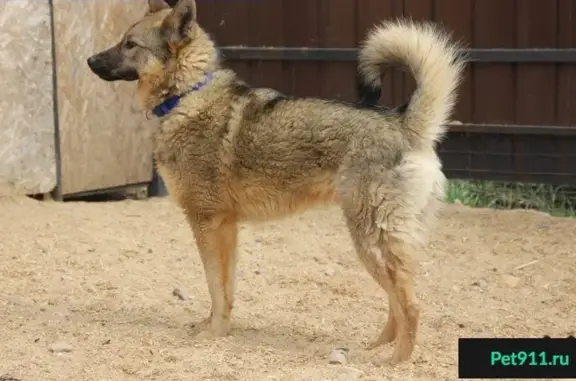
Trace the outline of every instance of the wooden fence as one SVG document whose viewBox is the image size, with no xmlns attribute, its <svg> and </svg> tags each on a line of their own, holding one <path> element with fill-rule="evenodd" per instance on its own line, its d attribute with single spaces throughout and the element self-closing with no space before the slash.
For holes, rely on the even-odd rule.
<svg viewBox="0 0 576 381">
<path fill-rule="evenodd" d="M 442 23 L 467 45 L 471 63 L 467 71 L 455 117 L 464 124 L 453 126 L 447 139 L 440 148 L 446 174 L 452 178 L 470 178 L 576 185 L 576 1 L 572 0 L 197 0 L 200 23 L 213 35 L 230 65 L 254 85 L 269 86 L 298 96 L 317 96 L 354 101 L 356 84 L 356 47 L 370 27 L 381 20 L 404 16 L 419 20 L 433 20 Z M 401 72 L 390 72 L 385 78 L 382 104 L 395 105 L 407 100 L 413 88 L 411 78 Z"/>
</svg>

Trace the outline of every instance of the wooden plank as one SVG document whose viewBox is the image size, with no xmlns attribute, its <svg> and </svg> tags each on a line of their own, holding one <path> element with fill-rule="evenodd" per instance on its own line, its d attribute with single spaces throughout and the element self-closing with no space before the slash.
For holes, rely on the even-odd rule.
<svg viewBox="0 0 576 381">
<path fill-rule="evenodd" d="M 563 64 L 557 66 L 557 92 L 556 115 L 557 124 L 569 126 L 576 129 L 576 64 Z M 558 48 L 576 48 L 576 3 L 572 0 L 558 0 Z M 574 153 L 576 145 L 575 142 L 567 139 L 558 139 L 557 148 L 565 157 L 560 166 L 562 172 L 576 172 L 576 157 L 567 158 L 569 154 Z"/>
<path fill-rule="evenodd" d="M 391 19 L 395 16 L 394 0 L 363 0 L 356 2 L 356 32 L 357 44 L 362 43 L 366 37 L 368 32 L 376 25 L 385 20 Z M 394 82 L 391 69 L 387 69 L 382 78 L 382 91 L 381 102 L 387 106 L 393 106 L 395 103 L 394 92 Z"/>
<path fill-rule="evenodd" d="M 507 171 L 511 172 L 514 171 L 514 163 L 511 149 L 514 136 L 499 134 L 480 134 L 469 140 L 470 165 L 472 169 L 477 170 Z"/>
<path fill-rule="evenodd" d="M 288 47 L 319 47 L 318 24 L 319 0 L 283 0 L 284 19 L 283 32 L 284 44 Z M 290 93 L 299 96 L 318 96 L 320 87 L 319 76 L 319 66 L 317 62 L 287 62 L 284 62 L 285 89 Z"/>
<path fill-rule="evenodd" d="M 248 30 L 248 39 L 243 44 L 251 46 L 283 46 L 283 34 L 284 30 L 283 25 L 284 22 L 283 9 L 284 4 L 282 0 L 268 0 L 266 1 L 248 1 L 244 3 L 248 10 L 250 16 L 249 21 L 245 26 Z M 250 69 L 251 85 L 258 86 L 270 87 L 283 92 L 285 88 L 284 84 L 283 65 L 281 61 L 254 61 L 250 63 Z"/>
<path fill-rule="evenodd" d="M 52 74 L 53 70 L 51 29 L 50 24 L 50 7 L 48 1 L 24 0 L 20 1 L 4 1 L 0 2 L 0 63 L 0 113 L 2 117 L 2 127 L 0 131 L 0 196 L 8 196 L 45 193 L 49 192 L 57 186 L 55 135 Z"/>
<path fill-rule="evenodd" d="M 438 146 L 437 150 L 442 161 L 443 171 L 456 170 L 465 170 L 470 168 L 471 156 L 469 150 L 470 142 L 470 136 L 475 136 L 464 132 L 449 132 L 446 137 Z"/>
<path fill-rule="evenodd" d="M 516 107 L 516 115 L 515 119 L 518 124 L 536 124 L 551 125 L 555 124 L 555 110 L 557 90 L 556 85 L 556 70 L 553 64 L 536 64 L 518 64 L 516 71 L 517 100 Z M 518 20 L 516 33 L 518 48 L 557 48 L 557 32 L 558 10 L 555 1 L 549 2 L 544 2 L 540 0 L 523 0 L 518 2 Z"/>
<path fill-rule="evenodd" d="M 507 64 L 482 64 L 474 66 L 474 92 L 473 96 L 474 102 L 472 121 L 476 123 L 515 123 L 515 81 L 513 65 Z M 515 48 L 515 23 L 516 17 L 515 0 L 480 0 L 474 2 L 473 48 Z"/>
<path fill-rule="evenodd" d="M 474 65 L 472 71 L 472 121 L 476 123 L 513 123 L 515 115 L 515 85 L 513 64 L 489 64 L 483 63 Z M 473 3 L 472 46 L 476 48 L 515 48 L 515 32 L 516 12 L 514 0 L 480 0 Z M 504 139 L 499 146 L 501 154 L 510 155 L 504 161 L 501 157 L 473 155 L 473 169 L 481 168 L 497 171 L 504 162 L 507 169 L 513 170 L 514 159 L 511 140 Z M 488 136 L 484 139 L 470 140 L 470 149 L 475 152 L 484 149 L 496 138 Z"/>
<path fill-rule="evenodd" d="M 432 12 L 434 16 L 434 21 L 441 23 L 445 28 L 452 33 L 455 40 L 460 40 L 464 46 L 472 45 L 473 39 L 473 29 L 474 19 L 473 4 L 474 0 L 435 0 L 433 6 Z M 464 79 L 458 91 L 458 103 L 453 118 L 462 122 L 467 122 L 472 121 L 474 84 L 474 64 L 468 64 L 464 74 Z"/>
<path fill-rule="evenodd" d="M 68 194 L 103 189 L 151 181 L 152 175 L 151 122 L 147 121 L 134 98 L 136 84 L 118 81 L 114 83 L 104 82 L 91 73 L 86 63 L 86 58 L 117 43 L 128 26 L 144 15 L 147 6 L 143 3 L 117 0 L 86 1 L 53 0 L 56 43 L 56 57 L 58 81 L 58 104 L 61 158 L 62 194 Z"/>
<path fill-rule="evenodd" d="M 558 66 L 557 80 L 558 90 L 557 113 L 557 123 L 560 125 L 568 125 L 576 128 L 576 64 L 562 64 Z M 576 2 L 573 0 L 558 0 L 559 7 L 558 12 L 558 48 L 576 48 Z"/>
<path fill-rule="evenodd" d="M 557 94 L 555 66 L 550 64 L 519 64 L 516 70 L 516 114 L 515 119 L 518 124 L 554 124 Z M 558 11 L 556 2 L 543 2 L 539 0 L 524 0 L 517 3 L 517 21 L 516 36 L 518 48 L 555 48 L 557 44 L 557 31 Z M 545 147 L 549 147 L 546 152 L 553 151 L 558 148 L 550 144 L 550 138 L 533 138 L 523 137 L 514 139 L 514 150 L 516 167 L 518 171 L 533 172 L 557 172 L 558 160 L 552 160 L 548 158 L 541 158 L 537 160 L 527 158 L 526 154 Z M 535 146 L 539 144 L 540 148 Z"/>
<path fill-rule="evenodd" d="M 407 100 L 404 95 L 405 89 L 406 74 L 402 68 L 396 67 L 390 67 L 384 72 L 386 72 L 385 76 L 389 76 L 391 79 L 392 85 L 393 105 L 399 105 L 404 104 Z M 392 18 L 402 17 L 406 17 L 405 6 L 405 0 L 392 0 L 391 9 L 392 7 Z"/>
<path fill-rule="evenodd" d="M 200 10 L 204 9 L 209 11 L 207 23 L 202 25 L 214 36 L 218 46 L 223 46 L 246 45 L 250 37 L 250 32 L 247 26 L 249 23 L 250 15 L 249 8 L 245 2 L 241 1 L 198 1 L 197 5 L 203 8 L 199 8 L 198 13 L 199 21 L 202 22 Z M 239 76 L 246 81 L 251 82 L 249 63 L 244 61 L 234 60 L 223 63 L 236 71 Z"/>
<path fill-rule="evenodd" d="M 198 1 L 196 5 L 197 9 L 197 18 L 200 25 L 209 33 L 214 34 L 219 26 L 219 20 L 220 18 L 216 9 L 213 5 L 212 2 Z"/>
<path fill-rule="evenodd" d="M 404 0 L 403 13 L 405 17 L 408 17 L 417 22 L 433 20 L 433 4 L 434 0 Z M 405 72 L 400 73 L 402 83 L 401 104 L 409 101 L 411 96 L 414 91 L 416 86 L 414 78 L 409 74 Z"/>
<path fill-rule="evenodd" d="M 563 173 L 562 164 L 563 158 L 558 148 L 562 140 L 571 140 L 569 139 L 561 139 L 551 136 L 546 136 L 542 137 L 538 136 L 532 136 L 526 135 L 518 138 L 517 140 L 521 140 L 525 155 L 524 159 L 526 172 L 543 173 Z"/>
<path fill-rule="evenodd" d="M 350 48 L 355 47 L 356 39 L 356 19 L 353 17 L 342 17 L 342 15 L 354 15 L 357 2 L 349 0 L 320 0 L 320 6 L 318 26 L 320 43 L 320 47 L 327 48 Z M 319 64 L 320 83 L 319 96 L 331 99 L 336 99 L 348 101 L 356 101 L 356 63 L 350 62 L 323 62 Z"/>
</svg>

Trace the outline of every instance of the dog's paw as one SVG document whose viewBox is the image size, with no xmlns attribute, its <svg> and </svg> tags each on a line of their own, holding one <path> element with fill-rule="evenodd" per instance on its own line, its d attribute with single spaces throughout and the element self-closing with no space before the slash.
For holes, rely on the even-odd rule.
<svg viewBox="0 0 576 381">
<path fill-rule="evenodd" d="M 413 341 L 409 340 L 401 340 L 397 342 L 392 354 L 391 357 L 378 356 L 372 360 L 372 363 L 377 366 L 393 366 L 410 361 L 414 350 L 414 345 Z"/>
<path fill-rule="evenodd" d="M 372 364 L 378 367 L 387 367 L 385 366 L 392 367 L 402 364 L 409 361 L 410 357 L 403 356 L 399 356 L 395 353 L 390 356 L 384 356 L 380 354 L 376 356 L 371 360 Z"/>
<path fill-rule="evenodd" d="M 366 350 L 373 350 L 379 347 L 390 343 L 394 341 L 396 337 L 392 334 L 388 335 L 383 335 L 374 341 L 370 343 L 366 346 Z"/>
<path fill-rule="evenodd" d="M 384 329 L 377 339 L 367 345 L 366 350 L 372 350 L 384 345 L 388 344 L 392 342 L 396 339 L 397 335 L 396 328 L 393 324 L 388 324 Z"/>
<path fill-rule="evenodd" d="M 374 366 L 379 367 L 393 367 L 397 365 L 402 363 L 402 361 L 398 361 L 396 360 L 392 357 L 380 356 L 376 356 L 378 357 L 373 358 L 371 362 Z"/>
<path fill-rule="evenodd" d="M 415 344 L 414 346 L 414 341 L 406 338 L 405 337 L 403 341 L 401 337 L 396 344 L 391 358 L 389 362 L 392 366 L 409 360 L 411 357 L 414 350 Z"/>
<path fill-rule="evenodd" d="M 215 321 L 209 318 L 201 322 L 203 323 L 198 334 L 195 335 L 195 339 L 200 341 L 202 340 L 213 339 L 219 337 L 224 337 L 228 335 L 230 328 L 230 323 L 227 321 L 222 322 L 220 321 Z"/>
<path fill-rule="evenodd" d="M 198 332 L 206 330 L 209 326 L 211 321 L 211 316 L 208 316 L 208 317 L 199 321 L 188 323 L 186 326 L 191 330 L 195 332 Z"/>
<path fill-rule="evenodd" d="M 202 330 L 194 336 L 195 340 L 198 341 L 202 341 L 213 340 L 216 336 L 209 330 Z"/>
<path fill-rule="evenodd" d="M 224 329 L 223 329 L 206 328 L 195 335 L 195 339 L 199 341 L 208 340 L 210 340 L 221 337 L 224 337 L 228 335 L 228 330 Z"/>
</svg>

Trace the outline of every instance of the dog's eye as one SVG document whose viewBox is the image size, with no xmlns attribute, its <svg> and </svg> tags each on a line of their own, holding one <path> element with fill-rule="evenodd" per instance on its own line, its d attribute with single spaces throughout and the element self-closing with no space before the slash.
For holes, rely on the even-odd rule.
<svg viewBox="0 0 576 381">
<path fill-rule="evenodd" d="M 134 42 L 129 40 L 125 42 L 125 48 L 128 49 L 132 49 L 136 47 L 138 45 Z"/>
</svg>

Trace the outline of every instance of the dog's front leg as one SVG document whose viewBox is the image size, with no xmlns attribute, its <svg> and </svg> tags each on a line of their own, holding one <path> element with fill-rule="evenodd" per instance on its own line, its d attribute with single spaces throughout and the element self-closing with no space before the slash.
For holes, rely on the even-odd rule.
<svg viewBox="0 0 576 381">
<path fill-rule="evenodd" d="M 199 338 L 224 336 L 229 332 L 231 313 L 233 307 L 235 282 L 237 233 L 237 223 L 235 218 L 221 215 L 201 216 L 195 216 L 187 213 L 203 263 L 212 304 L 210 316 L 207 320 L 207 329 L 199 334 Z"/>
</svg>

